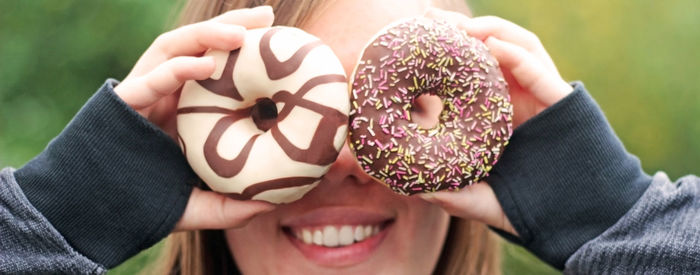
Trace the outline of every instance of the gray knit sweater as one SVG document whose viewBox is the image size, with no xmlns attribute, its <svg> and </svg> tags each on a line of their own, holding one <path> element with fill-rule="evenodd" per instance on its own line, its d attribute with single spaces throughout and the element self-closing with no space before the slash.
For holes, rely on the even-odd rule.
<svg viewBox="0 0 700 275">
<path fill-rule="evenodd" d="M 662 172 L 650 177 L 642 171 L 638 160 L 626 151 L 581 83 L 574 83 L 575 92 L 516 129 L 509 145 L 488 179 L 506 213 L 520 237 L 498 231 L 506 238 L 522 245 L 546 262 L 571 274 L 631 273 L 666 274 L 700 274 L 700 178 L 689 176 L 673 182 Z M 40 155 L 18 170 L 7 168 L 0 172 L 0 273 L 38 273 L 101 274 L 163 238 L 170 232 L 183 212 L 196 177 L 171 139 L 124 104 L 113 92 L 114 80 L 108 80 L 81 110 L 66 128 Z"/>
</svg>

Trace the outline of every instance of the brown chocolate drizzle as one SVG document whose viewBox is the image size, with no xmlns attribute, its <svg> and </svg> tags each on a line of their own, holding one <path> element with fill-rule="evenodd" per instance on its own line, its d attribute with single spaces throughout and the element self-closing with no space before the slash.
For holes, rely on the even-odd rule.
<svg viewBox="0 0 700 275">
<path fill-rule="evenodd" d="M 338 127 L 347 124 L 348 116 L 333 108 L 310 101 L 302 98 L 312 88 L 322 84 L 336 82 L 345 82 L 345 76 L 341 75 L 323 75 L 311 79 L 304 84 L 296 93 L 292 94 L 286 91 L 280 91 L 273 96 L 272 100 L 278 102 L 284 102 L 285 104 L 278 116 L 278 121 L 280 121 L 288 116 L 294 107 L 298 106 L 311 110 L 323 116 L 315 131 L 308 149 L 301 149 L 292 144 L 281 132 L 278 125 L 274 125 L 270 130 L 274 138 L 289 157 L 293 160 L 312 164 L 323 165 L 331 164 L 336 159 L 338 152 L 335 148 L 333 143 Z"/>
<path fill-rule="evenodd" d="M 322 42 L 319 40 L 312 42 L 303 46 L 288 59 L 285 61 L 279 61 L 272 50 L 271 51 L 270 43 L 272 36 L 281 29 L 273 28 L 266 32 L 261 38 L 259 46 L 260 53 L 268 75 L 271 80 L 278 80 L 291 74 L 298 69 L 301 64 L 310 51 L 316 47 L 322 45 Z"/>
<path fill-rule="evenodd" d="M 271 97 L 271 101 L 284 103 L 275 121 L 269 126 L 272 136 L 282 149 L 292 160 L 317 165 L 327 165 L 332 163 L 338 155 L 333 143 L 338 128 L 348 123 L 348 116 L 334 108 L 302 98 L 305 94 L 316 86 L 329 83 L 346 83 L 345 75 L 321 75 L 310 79 L 305 83 L 294 93 L 282 90 L 277 92 Z M 236 157 L 230 160 L 224 159 L 218 152 L 217 147 L 223 135 L 229 127 L 237 121 L 251 116 L 254 105 L 242 109 L 234 110 L 213 106 L 204 106 L 186 107 L 178 109 L 178 114 L 201 113 L 216 113 L 225 114 L 215 125 L 207 138 L 203 149 L 206 161 L 215 173 L 221 177 L 230 178 L 236 176 L 243 168 L 256 141 L 260 134 L 255 135 L 250 138 Z M 285 119 L 295 107 L 301 107 L 320 114 L 322 118 L 317 126 L 308 149 L 301 149 L 292 144 L 279 128 L 278 123 Z M 303 46 L 286 61 L 281 62 L 276 58 L 269 45 L 271 38 L 279 29 L 273 28 L 265 33 L 260 42 L 260 53 L 266 68 L 267 75 L 272 81 L 288 76 L 297 70 L 309 52 L 314 48 L 321 45 L 320 41 L 311 42 Z M 232 73 L 238 56 L 238 49 L 230 53 L 224 72 L 219 80 L 209 79 L 197 82 L 211 92 L 239 100 L 244 100 L 235 86 Z M 319 179 L 314 177 L 289 177 L 260 182 L 250 185 L 240 194 L 229 194 L 232 198 L 241 199 L 249 199 L 257 194 L 267 190 L 307 185 Z"/>
<path fill-rule="evenodd" d="M 243 193 L 227 193 L 228 196 L 234 199 L 241 200 L 246 200 L 250 199 L 256 195 L 263 192 L 268 190 L 302 186 L 314 183 L 316 181 L 320 178 L 310 177 L 288 177 L 286 178 L 280 178 L 256 183 L 244 189 Z"/>
<path fill-rule="evenodd" d="M 228 114 L 235 111 L 233 110 L 215 106 L 197 106 L 195 107 L 187 107 L 179 108 L 177 111 L 178 114 L 199 113 L 215 113 Z"/>
<path fill-rule="evenodd" d="M 241 49 L 237 49 L 230 52 L 223 72 L 220 79 L 216 80 L 211 78 L 204 80 L 196 80 L 200 85 L 213 93 L 231 98 L 242 102 L 243 98 L 239 92 L 236 87 L 232 76 L 234 67 Z"/>
<path fill-rule="evenodd" d="M 250 115 L 250 108 L 235 110 L 232 114 L 225 116 L 218 121 L 207 138 L 204 145 L 204 154 L 208 164 L 220 177 L 232 177 L 238 174 L 242 169 L 248 158 L 250 152 L 255 141 L 260 135 L 255 135 L 250 138 L 236 157 L 230 160 L 223 158 L 218 152 L 217 147 L 222 136 L 231 125 L 237 121 Z"/>
</svg>

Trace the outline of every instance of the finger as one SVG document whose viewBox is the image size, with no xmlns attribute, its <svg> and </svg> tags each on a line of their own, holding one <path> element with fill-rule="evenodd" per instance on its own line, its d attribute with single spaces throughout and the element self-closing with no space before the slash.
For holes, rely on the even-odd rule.
<svg viewBox="0 0 700 275">
<path fill-rule="evenodd" d="M 486 45 L 490 48 L 491 53 L 495 56 L 503 70 L 510 71 L 518 85 L 531 93 L 546 106 L 550 106 L 564 97 L 574 89 L 571 86 L 561 79 L 561 77 L 548 71 L 544 66 L 534 55 L 523 48 L 519 46 L 490 36 L 486 41 Z"/>
<path fill-rule="evenodd" d="M 233 50 L 240 47 L 244 39 L 246 30 L 244 26 L 226 24 L 212 21 L 206 21 L 189 25 L 162 34 L 156 39 L 146 53 L 156 54 L 160 59 L 164 60 L 179 56 L 190 56 L 200 54 L 208 49 Z"/>
<path fill-rule="evenodd" d="M 481 40 L 485 40 L 490 36 L 519 45 L 529 50 L 536 50 L 541 43 L 536 35 L 528 30 L 514 23 L 496 16 L 483 16 L 473 18 L 467 22 L 462 22 L 461 25 L 469 34 Z"/>
<path fill-rule="evenodd" d="M 495 37 L 501 40 L 515 44 L 520 46 L 539 57 L 545 64 L 549 70 L 558 74 L 556 67 L 550 57 L 546 52 L 539 38 L 532 32 L 510 21 L 494 16 L 485 16 L 473 18 L 467 22 L 462 22 L 460 26 L 466 30 L 468 34 L 481 40 L 485 40 L 489 37 Z"/>
<path fill-rule="evenodd" d="M 468 186 L 458 191 L 443 191 L 432 193 L 426 193 L 418 195 L 423 199 L 439 206 L 452 215 L 463 218 L 476 220 L 497 228 L 516 234 L 509 221 L 505 216 L 501 207 L 491 187 L 483 181 L 478 183 Z"/>
<path fill-rule="evenodd" d="M 249 29 L 267 27 L 271 26 L 274 20 L 273 7 L 266 5 L 248 9 L 240 9 L 228 11 L 218 16 L 211 19 L 213 21 L 229 24 L 240 25 Z"/>
<path fill-rule="evenodd" d="M 425 17 L 433 19 L 441 19 L 446 21 L 449 23 L 457 26 L 465 21 L 471 19 L 466 15 L 458 12 L 452 11 L 448 11 L 433 7 L 432 7 L 425 13 Z"/>
<path fill-rule="evenodd" d="M 137 111 L 153 104 L 162 98 L 173 93 L 187 80 L 202 80 L 207 78 L 213 74 L 215 67 L 215 63 L 213 57 L 176 57 L 161 64 L 152 71 L 141 77 L 130 79 L 121 83 L 114 89 L 116 94 L 122 98 L 122 100 Z"/>
<path fill-rule="evenodd" d="M 184 26 L 162 34 L 156 39 L 149 50 L 164 55 L 165 60 L 176 56 L 191 55 L 196 55 L 210 48 L 225 50 L 232 50 L 238 48 L 242 42 L 244 36 L 245 28 L 250 29 L 270 26 L 274 18 L 271 7 L 267 6 L 262 6 L 252 9 L 244 9 L 234 10 L 227 12 L 209 20 Z"/>
<path fill-rule="evenodd" d="M 257 215 L 274 210 L 274 205 L 263 201 L 241 201 L 235 200 L 215 192 L 202 190 L 198 188 L 194 188 L 184 213 L 180 221 L 176 224 L 175 231 L 207 229 L 219 229 L 234 228 L 243 226 L 251 219 Z"/>
</svg>

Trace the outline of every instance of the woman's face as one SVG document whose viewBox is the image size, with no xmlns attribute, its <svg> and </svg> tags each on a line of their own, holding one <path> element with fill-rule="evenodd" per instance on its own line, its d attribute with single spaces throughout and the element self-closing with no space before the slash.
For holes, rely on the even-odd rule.
<svg viewBox="0 0 700 275">
<path fill-rule="evenodd" d="M 359 274 L 430 274 L 436 264 L 446 236 L 449 219 L 449 215 L 438 207 L 417 198 L 397 195 L 364 173 L 346 144 L 335 162 L 317 187 L 295 202 L 279 206 L 273 211 L 256 217 L 243 228 L 226 230 L 227 241 L 239 268 L 246 274 L 326 274 L 332 272 Z M 369 39 L 385 25 L 400 18 L 418 16 L 424 13 L 428 6 L 427 1 L 414 1 L 338 0 L 327 6 L 304 27 L 306 31 L 319 37 L 335 51 L 349 76 L 361 51 Z M 432 102 L 423 108 L 427 114 L 439 112 L 440 103 Z M 353 241 L 348 245 L 337 244 Z M 317 246 L 314 241 L 324 243 Z"/>
</svg>

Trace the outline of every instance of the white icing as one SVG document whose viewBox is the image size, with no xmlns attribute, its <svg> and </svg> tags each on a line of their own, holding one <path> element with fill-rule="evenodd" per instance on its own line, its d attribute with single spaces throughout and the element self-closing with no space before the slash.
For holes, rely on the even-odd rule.
<svg viewBox="0 0 700 275">
<path fill-rule="evenodd" d="M 342 126 L 338 127 L 334 139 L 334 145 L 337 149 L 338 148 L 342 147 L 346 139 L 347 139 L 348 128 L 347 124 Z"/>
<path fill-rule="evenodd" d="M 283 30 L 278 32 L 271 38 L 270 43 L 270 47 L 278 60 L 286 60 L 290 58 L 297 50 L 307 44 L 318 40 L 318 39 L 298 29 L 292 28 L 283 28 Z"/>
<path fill-rule="evenodd" d="M 235 109 L 231 106 L 237 105 L 235 100 L 231 98 L 223 96 L 210 92 L 204 88 L 198 83 L 194 81 L 187 81 L 183 86 L 178 108 L 198 106 L 214 106 L 229 109 Z"/>
<path fill-rule="evenodd" d="M 235 181 L 253 183 L 288 177 L 321 177 L 330 166 L 322 166 L 295 161 L 290 159 L 268 132 L 260 136 L 253 147 L 248 160 L 240 173 L 230 180 Z"/>
<path fill-rule="evenodd" d="M 228 128 L 225 131 L 221 138 L 221 140 L 217 146 L 217 150 L 220 156 L 225 159 L 230 160 L 238 156 L 240 152 L 248 141 L 250 139 L 255 135 L 263 133 L 262 131 L 258 129 L 252 119 L 241 119 L 233 124 Z"/>
<path fill-rule="evenodd" d="M 317 113 L 301 107 L 294 107 L 291 111 L 288 117 L 278 123 L 278 126 L 281 132 L 292 144 L 301 149 L 308 149 L 314 134 L 318 126 L 320 121 L 323 117 Z"/>
<path fill-rule="evenodd" d="M 303 98 L 314 102 L 324 102 L 324 106 L 325 105 L 341 112 L 342 113 L 348 113 L 350 108 L 349 102 L 345 96 L 328 96 L 338 90 L 341 90 L 347 87 L 346 83 L 333 82 L 316 86 L 304 95 Z"/>
<path fill-rule="evenodd" d="M 210 78 L 215 79 L 220 79 L 223 73 L 229 53 L 229 51 L 215 50 L 210 50 L 204 55 L 207 56 L 212 56 L 218 62 L 215 62 L 215 70 L 211 76 L 210 77 Z M 220 62 L 217 60 L 220 60 L 224 62 Z"/>
</svg>

